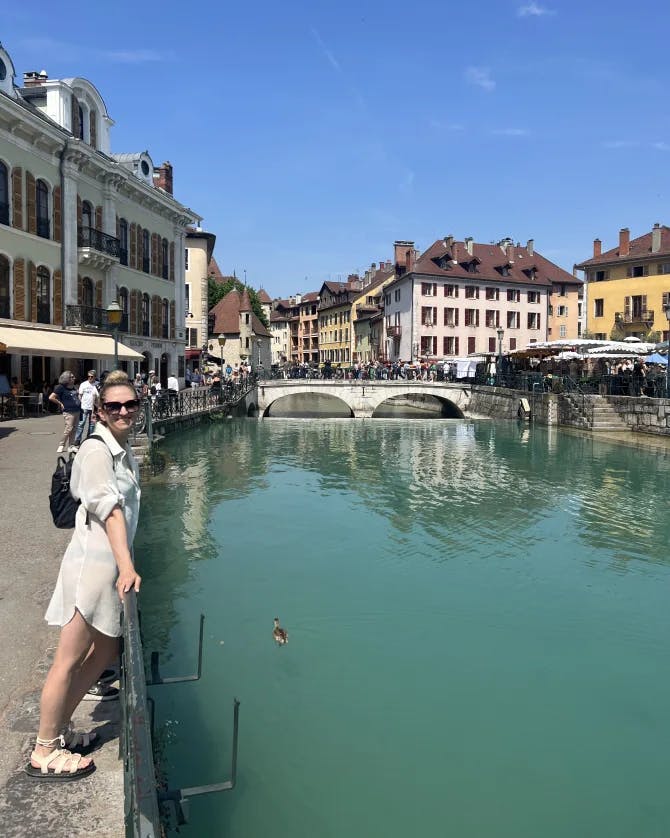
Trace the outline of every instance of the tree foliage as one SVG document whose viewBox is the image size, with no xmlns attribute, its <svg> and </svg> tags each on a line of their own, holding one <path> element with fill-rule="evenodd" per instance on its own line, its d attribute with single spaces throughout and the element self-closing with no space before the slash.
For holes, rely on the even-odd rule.
<svg viewBox="0 0 670 838">
<path fill-rule="evenodd" d="M 257 291 L 250 287 L 246 286 L 236 277 L 230 277 L 223 283 L 219 283 L 211 275 L 208 279 L 208 310 L 210 310 L 225 296 L 232 290 L 237 290 L 242 293 L 246 290 L 249 296 L 250 302 L 254 313 L 267 329 L 269 326 L 268 320 L 260 302 Z"/>
</svg>

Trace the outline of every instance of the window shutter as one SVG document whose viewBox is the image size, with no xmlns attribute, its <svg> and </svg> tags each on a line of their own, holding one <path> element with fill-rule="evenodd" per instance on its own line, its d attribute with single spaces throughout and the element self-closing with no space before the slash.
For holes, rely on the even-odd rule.
<svg viewBox="0 0 670 838">
<path fill-rule="evenodd" d="M 23 229 L 23 171 L 21 167 L 14 167 L 12 170 L 12 204 L 13 216 L 12 223 L 14 228 Z"/>
<path fill-rule="evenodd" d="M 175 300 L 170 301 L 169 318 L 169 337 L 174 338 L 176 331 L 176 311 Z"/>
<path fill-rule="evenodd" d="M 627 268 L 627 277 L 630 278 L 633 276 L 632 268 L 633 267 L 629 265 Z"/>
<path fill-rule="evenodd" d="M 83 298 L 83 281 L 81 275 L 78 275 L 77 280 L 77 304 L 81 306 L 84 303 Z"/>
<path fill-rule="evenodd" d="M 670 304 L 670 292 L 663 292 L 662 299 L 663 300 L 662 304 L 664 308 L 668 305 Z"/>
<path fill-rule="evenodd" d="M 154 276 L 158 276 L 158 235 L 155 233 L 151 233 L 151 272 Z"/>
<path fill-rule="evenodd" d="M 28 263 L 28 295 L 29 315 L 28 319 L 32 322 L 37 322 L 37 272 L 35 264 L 30 260 Z"/>
<path fill-rule="evenodd" d="M 102 308 L 102 281 L 98 280 L 95 284 L 95 304 L 97 308 Z"/>
<path fill-rule="evenodd" d="M 475 324 L 478 328 L 480 324 L 480 313 L 479 309 L 476 309 L 475 320 Z"/>
<path fill-rule="evenodd" d="M 137 318 L 137 300 L 136 291 L 132 290 L 130 294 L 130 305 L 129 322 L 128 326 L 130 334 L 136 334 L 137 332 L 136 322 Z"/>
<path fill-rule="evenodd" d="M 454 341 L 454 353 L 457 357 L 460 354 L 459 349 L 459 337 L 457 336 Z"/>
<path fill-rule="evenodd" d="M 60 243 L 62 240 L 62 192 L 60 186 L 56 186 L 53 191 L 53 240 Z"/>
<path fill-rule="evenodd" d="M 130 254 L 129 265 L 132 269 L 137 267 L 137 226 L 135 223 L 131 223 L 130 228 Z"/>
<path fill-rule="evenodd" d="M 169 261 L 169 281 L 174 282 L 175 276 L 174 268 L 175 256 L 175 247 L 174 242 L 170 242 Z"/>
<path fill-rule="evenodd" d="M 103 210 L 101 206 L 97 206 L 95 209 L 95 228 L 101 232 L 103 228 Z"/>
<path fill-rule="evenodd" d="M 13 271 L 14 279 L 14 315 L 17 320 L 25 320 L 25 262 L 23 258 L 19 258 L 14 261 Z"/>
<path fill-rule="evenodd" d="M 78 193 L 77 198 L 77 223 L 78 229 L 81 229 L 83 224 L 82 203 L 81 197 Z"/>
<path fill-rule="evenodd" d="M 71 99 L 71 130 L 74 137 L 79 139 L 81 128 L 79 114 L 79 104 L 77 98 L 73 95 Z"/>
<path fill-rule="evenodd" d="M 648 276 L 649 274 L 649 265 L 644 265 L 643 270 L 643 276 Z"/>
<path fill-rule="evenodd" d="M 27 233 L 36 234 L 36 205 L 35 178 L 30 172 L 26 170 L 26 204 L 27 226 Z"/>
<path fill-rule="evenodd" d="M 63 325 L 62 287 L 62 273 L 60 269 L 56 269 L 53 273 L 53 288 L 54 310 L 54 325 Z"/>
<path fill-rule="evenodd" d="M 89 114 L 89 129 L 90 145 L 97 149 L 97 131 L 96 112 L 92 109 Z"/>
<path fill-rule="evenodd" d="M 138 270 L 143 270 L 143 259 L 145 254 L 143 252 L 143 230 L 141 226 L 137 225 L 136 235 L 137 237 L 137 264 L 136 266 Z"/>
<path fill-rule="evenodd" d="M 115 225 L 116 233 L 116 238 L 120 240 L 120 219 L 118 215 L 116 215 L 116 227 Z"/>
<path fill-rule="evenodd" d="M 624 299 L 624 316 L 626 317 L 630 317 L 631 309 L 631 297 L 627 295 Z"/>
</svg>

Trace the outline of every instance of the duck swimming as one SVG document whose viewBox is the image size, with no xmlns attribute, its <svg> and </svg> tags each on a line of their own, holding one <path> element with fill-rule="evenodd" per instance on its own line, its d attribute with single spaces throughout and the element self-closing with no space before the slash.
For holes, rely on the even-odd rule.
<svg viewBox="0 0 670 838">
<path fill-rule="evenodd" d="M 274 618 L 273 638 L 278 645 L 284 645 L 288 643 L 288 632 L 283 628 L 279 624 L 279 617 Z"/>
</svg>

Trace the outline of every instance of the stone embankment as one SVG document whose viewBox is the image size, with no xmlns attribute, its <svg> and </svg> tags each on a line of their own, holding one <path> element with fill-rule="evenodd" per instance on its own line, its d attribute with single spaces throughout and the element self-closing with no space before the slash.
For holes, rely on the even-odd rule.
<svg viewBox="0 0 670 838">
<path fill-rule="evenodd" d="M 0 582 L 0 717 L 3 745 L 0 754 L 0 834 L 5 838 L 36 836 L 43 838 L 98 836 L 102 838 L 121 838 L 124 834 L 123 768 L 118 756 L 118 701 L 82 703 L 74 720 L 79 730 L 97 730 L 104 744 L 94 754 L 97 772 L 72 784 L 41 783 L 28 779 L 23 772 L 37 730 L 40 692 L 58 636 L 58 630 L 47 626 L 43 618 L 58 572 L 61 558 L 71 533 L 53 527 L 48 502 L 51 475 L 56 463 L 56 451 L 63 424 L 62 416 L 44 416 L 0 423 L 0 484 L 3 494 L 0 527 L 3 572 Z"/>
</svg>

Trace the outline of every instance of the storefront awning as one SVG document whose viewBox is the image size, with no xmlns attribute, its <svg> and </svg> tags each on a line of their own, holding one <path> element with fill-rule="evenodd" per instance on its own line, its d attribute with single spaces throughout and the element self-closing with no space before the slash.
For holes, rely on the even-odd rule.
<svg viewBox="0 0 670 838">
<path fill-rule="evenodd" d="M 15 326 L 0 326 L 0 343 L 5 344 L 7 353 L 18 353 L 27 355 L 65 357 L 84 359 L 105 359 L 114 357 L 114 338 L 109 335 L 94 335 L 86 333 Z M 118 347 L 118 356 L 120 360 L 144 360 L 143 355 L 119 342 Z"/>
</svg>

